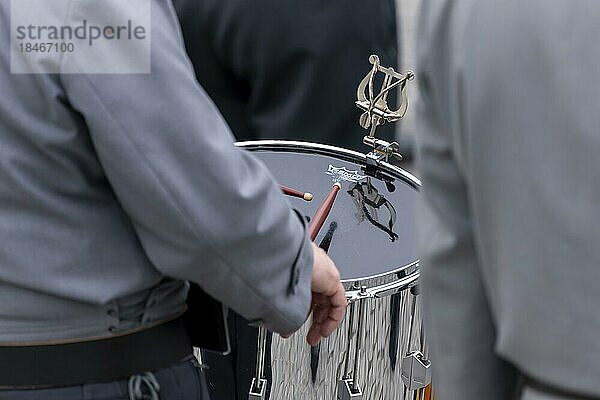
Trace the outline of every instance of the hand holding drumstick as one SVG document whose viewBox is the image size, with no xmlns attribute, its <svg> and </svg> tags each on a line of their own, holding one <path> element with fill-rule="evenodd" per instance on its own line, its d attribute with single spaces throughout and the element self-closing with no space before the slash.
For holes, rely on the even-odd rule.
<svg viewBox="0 0 600 400">
<path fill-rule="evenodd" d="M 324 251 L 313 243 L 312 243 L 314 258 L 311 284 L 312 296 L 312 322 L 307 335 L 307 341 L 312 346 L 317 345 L 321 339 L 330 335 L 340 323 L 343 318 L 347 304 L 343 285 L 341 284 L 339 272 L 334 263 Z"/>
<path fill-rule="evenodd" d="M 306 339 L 311 346 L 317 345 L 321 339 L 330 335 L 337 327 L 343 318 L 347 304 L 344 287 L 341 283 L 340 274 L 334 263 L 324 251 L 312 243 L 314 259 L 311 284 L 312 296 L 312 322 Z M 328 215 L 341 185 L 336 183 L 327 197 L 317 211 L 311 222 L 309 229 L 310 240 L 314 240 Z"/>
</svg>

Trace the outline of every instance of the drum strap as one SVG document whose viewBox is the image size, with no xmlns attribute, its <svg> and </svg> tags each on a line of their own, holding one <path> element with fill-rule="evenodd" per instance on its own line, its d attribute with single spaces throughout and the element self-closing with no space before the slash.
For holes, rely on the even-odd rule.
<svg viewBox="0 0 600 400">
<path fill-rule="evenodd" d="M 552 385 L 535 380 L 530 377 L 523 375 L 521 383 L 521 391 L 525 388 L 530 388 L 536 391 L 561 398 L 564 398 L 572 400 L 600 400 L 600 397 L 587 395 L 570 391 L 552 386 Z"/>
</svg>

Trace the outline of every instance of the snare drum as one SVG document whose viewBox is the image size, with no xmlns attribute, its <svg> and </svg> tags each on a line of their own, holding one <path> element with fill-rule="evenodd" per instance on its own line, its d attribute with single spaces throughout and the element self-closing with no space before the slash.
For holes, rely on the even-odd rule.
<svg viewBox="0 0 600 400">
<path fill-rule="evenodd" d="M 413 395 L 406 388 L 415 389 L 428 383 L 428 363 L 423 341 L 415 287 L 418 277 L 415 209 L 420 181 L 409 173 L 386 162 L 371 163 L 364 154 L 331 146 L 302 142 L 274 140 L 241 142 L 236 146 L 252 151 L 269 169 L 279 183 L 315 195 L 312 201 L 289 197 L 291 205 L 309 219 L 337 181 L 342 184 L 332 209 L 315 242 L 327 251 L 338 267 L 350 304 L 343 322 L 337 330 L 313 349 L 304 341 L 308 323 L 290 339 L 282 339 L 275 334 L 269 349 L 259 348 L 259 358 L 270 350 L 272 378 L 270 398 L 274 400 L 301 399 L 402 399 Z M 264 365 L 257 364 L 258 376 L 250 395 L 251 399 L 265 398 L 260 382 Z M 418 363 L 425 365 L 421 372 Z"/>
</svg>

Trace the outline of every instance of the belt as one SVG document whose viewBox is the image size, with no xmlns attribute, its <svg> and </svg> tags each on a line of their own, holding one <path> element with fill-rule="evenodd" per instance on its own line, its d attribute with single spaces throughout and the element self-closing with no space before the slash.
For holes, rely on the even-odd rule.
<svg viewBox="0 0 600 400">
<path fill-rule="evenodd" d="M 546 383 L 542 383 L 527 376 L 522 376 L 522 380 L 521 385 L 522 388 L 529 388 L 533 389 L 538 392 L 550 395 L 561 398 L 566 398 L 572 400 L 600 400 L 600 397 L 592 396 L 574 392 L 560 388 L 555 387 Z"/>
<path fill-rule="evenodd" d="M 124 378 L 141 372 L 152 371 L 170 366 L 192 354 L 192 347 L 181 317 L 174 320 L 134 333 L 103 339 L 51 345 L 17 346 L 0 346 L 0 386 L 7 388 L 24 388 L 70 386 L 91 383 L 107 382 Z"/>
</svg>

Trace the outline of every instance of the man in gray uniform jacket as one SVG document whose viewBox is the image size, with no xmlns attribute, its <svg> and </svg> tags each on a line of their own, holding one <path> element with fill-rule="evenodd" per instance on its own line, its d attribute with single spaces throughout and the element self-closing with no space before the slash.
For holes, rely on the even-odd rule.
<svg viewBox="0 0 600 400">
<path fill-rule="evenodd" d="M 10 1 L 0 1 L 0 319 L 0 399 L 102 399 L 142 397 L 160 394 L 160 399 L 199 399 L 198 374 L 186 357 L 192 352 L 178 317 L 184 312 L 188 280 L 198 283 L 207 293 L 272 331 L 288 335 L 300 327 L 309 313 L 312 292 L 313 326 L 307 339 L 313 343 L 331 332 L 344 314 L 345 300 L 337 269 L 328 257 L 307 240 L 304 222 L 292 211 L 265 167 L 249 154 L 234 148 L 232 135 L 212 103 L 196 83 L 181 40 L 177 20 L 169 0 L 152 0 L 151 47 L 151 74 L 9 74 Z M 65 56 L 60 70 L 79 68 Z M 74 16 L 83 1 L 73 0 L 70 9 Z M 115 1 L 110 11 L 118 15 L 120 2 Z"/>
<path fill-rule="evenodd" d="M 512 399 L 519 379 L 523 385 L 519 399 L 600 399 L 600 314 L 597 309 L 600 302 L 600 226 L 598 222 L 600 154 L 600 104 L 597 81 L 600 62 L 600 3 L 592 0 L 562 2 L 502 0 L 426 0 L 423 5 L 420 32 L 420 63 L 418 68 L 423 100 L 420 115 L 418 165 L 423 183 L 420 238 L 427 328 L 431 337 L 436 400 Z"/>
</svg>

